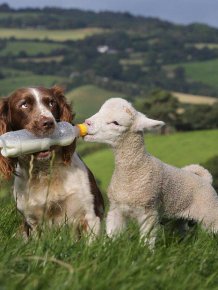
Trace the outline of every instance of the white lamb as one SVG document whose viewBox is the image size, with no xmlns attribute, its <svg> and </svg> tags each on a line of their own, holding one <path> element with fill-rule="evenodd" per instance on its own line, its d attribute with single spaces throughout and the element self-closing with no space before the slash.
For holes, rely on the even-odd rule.
<svg viewBox="0 0 218 290">
<path fill-rule="evenodd" d="M 212 177 L 208 171 L 199 165 L 191 165 L 181 169 L 166 164 L 149 154 L 146 150 L 144 144 L 143 132 L 164 125 L 163 122 L 150 119 L 141 113 L 136 111 L 129 102 L 120 98 L 112 98 L 105 102 L 100 111 L 86 121 L 88 128 L 88 134 L 85 138 L 85 141 L 94 142 L 103 142 L 111 145 L 113 149 L 115 157 L 115 168 L 108 191 L 108 195 L 110 203 L 110 207 L 106 223 L 107 234 L 111 237 L 119 233 L 125 228 L 126 217 L 132 217 L 138 220 L 141 235 L 145 241 L 149 243 L 151 247 L 154 245 L 159 218 L 163 215 L 169 217 L 191 219 L 202 223 L 203 227 L 213 232 L 218 232 L 218 198 L 217 194 L 211 185 L 212 181 Z"/>
</svg>

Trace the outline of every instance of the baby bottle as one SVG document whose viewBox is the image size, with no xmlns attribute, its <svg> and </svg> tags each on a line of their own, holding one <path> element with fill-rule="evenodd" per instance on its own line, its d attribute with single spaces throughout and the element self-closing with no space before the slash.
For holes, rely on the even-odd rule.
<svg viewBox="0 0 218 290">
<path fill-rule="evenodd" d="M 0 136 L 0 142 L 1 154 L 5 157 L 16 157 L 20 155 L 29 154 L 42 151 L 48 150 L 50 147 L 55 145 L 64 146 L 70 145 L 74 140 L 76 138 L 81 136 L 85 136 L 87 133 L 87 128 L 85 124 L 80 124 L 73 126 L 67 122 L 59 122 L 56 126 L 55 130 L 52 135 L 44 137 L 40 137 L 36 136 L 30 132 L 25 129 L 17 131 L 8 132 Z"/>
</svg>

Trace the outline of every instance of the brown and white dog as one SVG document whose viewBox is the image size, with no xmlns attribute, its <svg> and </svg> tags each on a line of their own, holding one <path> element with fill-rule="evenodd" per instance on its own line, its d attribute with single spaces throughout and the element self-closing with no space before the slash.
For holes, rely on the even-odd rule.
<svg viewBox="0 0 218 290">
<path fill-rule="evenodd" d="M 41 152 L 31 155 L 27 155 L 16 158 L 6 158 L 0 155 L 0 171 L 5 178 L 10 179 L 13 175 L 15 176 L 13 193 L 18 209 L 23 215 L 25 219 L 25 231 L 28 237 L 30 232 L 36 230 L 41 223 L 45 221 L 49 225 L 53 224 L 60 225 L 66 222 L 75 226 L 79 231 L 83 230 L 93 238 L 100 232 L 100 221 L 103 216 L 104 206 L 102 195 L 96 184 L 95 178 L 91 172 L 78 156 L 75 151 L 76 140 L 71 145 L 64 147 L 57 146 L 46 152 Z M 56 86 L 49 89 L 43 87 L 18 89 L 9 96 L 0 101 L 0 135 L 6 132 L 15 130 L 26 129 L 38 136 L 45 136 L 51 134 L 55 128 L 57 122 L 62 121 L 72 122 L 73 116 L 70 105 L 68 104 L 61 88 Z"/>
</svg>

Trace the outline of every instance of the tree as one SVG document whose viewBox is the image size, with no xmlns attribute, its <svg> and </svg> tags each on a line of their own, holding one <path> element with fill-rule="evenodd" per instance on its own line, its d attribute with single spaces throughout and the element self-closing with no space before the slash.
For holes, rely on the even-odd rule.
<svg viewBox="0 0 218 290">
<path fill-rule="evenodd" d="M 209 105 L 190 105 L 186 108 L 185 112 L 181 115 L 182 119 L 183 129 L 194 130 L 218 128 L 218 103 L 215 103 L 213 106 Z"/>
<path fill-rule="evenodd" d="M 0 12 L 10 12 L 12 10 L 8 4 L 6 3 L 4 3 L 0 5 Z"/>
<path fill-rule="evenodd" d="M 138 99 L 136 103 L 136 108 L 140 111 L 152 118 L 164 121 L 165 123 L 174 127 L 177 125 L 179 118 L 178 110 L 180 105 L 178 100 L 169 93 L 169 92 L 161 90 L 156 90 L 158 91 L 154 91 L 151 95 L 144 99 Z"/>
<path fill-rule="evenodd" d="M 93 67 L 95 71 L 96 75 L 104 77 L 108 77 L 114 79 L 121 79 L 122 73 L 122 67 L 119 62 L 119 60 L 116 56 L 110 55 L 103 55 L 97 59 L 95 64 Z"/>
</svg>

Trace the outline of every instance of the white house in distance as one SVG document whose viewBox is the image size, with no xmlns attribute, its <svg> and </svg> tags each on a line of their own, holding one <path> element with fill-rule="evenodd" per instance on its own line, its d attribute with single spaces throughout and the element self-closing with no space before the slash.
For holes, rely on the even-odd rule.
<svg viewBox="0 0 218 290">
<path fill-rule="evenodd" d="M 97 49 L 98 52 L 104 54 L 108 52 L 109 51 L 109 47 L 106 45 L 101 45 L 103 46 L 98 46 Z"/>
</svg>

